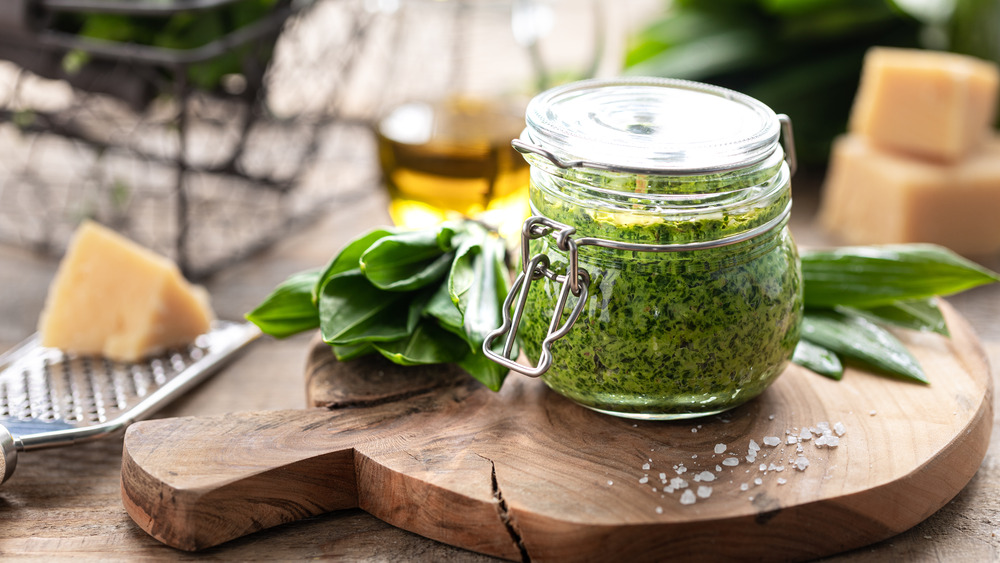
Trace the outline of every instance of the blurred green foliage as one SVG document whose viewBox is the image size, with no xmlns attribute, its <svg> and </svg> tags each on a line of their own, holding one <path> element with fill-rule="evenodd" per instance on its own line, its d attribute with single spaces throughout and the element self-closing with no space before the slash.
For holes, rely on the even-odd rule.
<svg viewBox="0 0 1000 563">
<path fill-rule="evenodd" d="M 58 30 L 88 38 L 115 42 L 135 44 L 180 50 L 194 49 L 209 44 L 231 32 L 255 22 L 267 15 L 276 4 L 278 0 L 240 0 L 211 9 L 196 11 L 178 11 L 167 16 L 153 17 L 100 13 L 65 13 L 56 18 L 54 26 Z M 249 45 L 229 50 L 218 57 L 188 66 L 187 75 L 192 84 L 201 89 L 210 91 L 217 89 L 223 76 L 241 72 L 244 58 L 253 46 Z M 72 51 L 63 59 L 63 68 L 70 73 L 75 72 L 90 60 L 84 51 Z"/>
<path fill-rule="evenodd" d="M 805 165 L 823 165 L 827 159 L 833 138 L 844 131 L 858 83 L 864 54 L 870 46 L 925 47 L 929 26 L 903 8 L 904 4 L 882 0 L 676 0 L 668 3 L 663 15 L 631 37 L 625 64 L 627 74 L 670 77 L 712 83 L 746 93 L 766 103 L 777 112 L 788 114 L 794 122 L 798 158 Z M 996 0 L 958 0 L 951 19 L 944 23 L 952 50 L 1000 61 L 1000 3 Z"/>
</svg>

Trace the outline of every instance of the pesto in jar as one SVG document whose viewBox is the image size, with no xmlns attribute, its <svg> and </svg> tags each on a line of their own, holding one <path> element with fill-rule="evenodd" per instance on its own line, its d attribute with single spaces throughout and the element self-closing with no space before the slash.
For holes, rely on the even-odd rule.
<svg viewBox="0 0 1000 563">
<path fill-rule="evenodd" d="M 722 412 L 760 395 L 786 367 L 798 341 L 803 302 L 798 254 L 787 227 L 791 201 L 790 178 L 795 155 L 785 155 L 780 133 L 791 134 L 790 120 L 750 97 L 709 85 L 667 79 L 627 78 L 566 84 L 537 96 L 528 106 L 525 130 L 515 144 L 530 163 L 529 195 L 534 216 L 525 226 L 522 265 L 532 264 L 531 281 L 516 331 L 520 343 L 535 368 L 525 368 L 502 358 L 508 367 L 543 379 L 551 389 L 589 408 L 624 417 L 651 419 L 687 418 Z M 567 330 L 552 330 L 559 295 L 566 293 L 573 247 L 579 269 L 586 271 L 587 293 L 570 296 L 560 319 L 580 314 Z M 545 340 L 551 342 L 550 354 L 542 353 Z"/>
<path fill-rule="evenodd" d="M 541 377 L 552 389 L 585 406 L 610 413 L 655 418 L 681 418 L 722 412 L 759 395 L 785 368 L 798 340 L 802 306 L 801 280 L 796 249 L 783 222 L 770 231 L 752 239 L 719 248 L 676 252 L 632 252 L 589 246 L 579 247 L 579 263 L 592 277 L 584 310 L 568 334 L 552 344 L 553 366 Z M 647 214 L 589 209 L 535 185 L 531 196 L 536 213 L 577 229 L 577 236 L 593 236 L 622 241 L 690 241 L 696 232 L 699 239 L 724 237 L 777 216 L 787 204 L 787 197 L 733 216 L 674 221 Z M 532 284 L 519 334 L 528 357 L 536 362 L 561 285 L 544 277 Z M 532 242 L 531 253 L 546 252 L 555 271 L 566 272 L 566 256 L 549 237 Z M 571 299 L 566 315 L 576 302 Z"/>
</svg>

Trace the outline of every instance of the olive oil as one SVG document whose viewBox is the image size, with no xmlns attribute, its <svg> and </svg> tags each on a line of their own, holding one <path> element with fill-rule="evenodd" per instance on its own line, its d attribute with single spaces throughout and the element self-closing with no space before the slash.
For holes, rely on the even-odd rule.
<svg viewBox="0 0 1000 563">
<path fill-rule="evenodd" d="M 456 99 L 436 103 L 410 102 L 394 108 L 378 124 L 376 132 L 380 162 L 390 199 L 390 215 L 397 225 L 414 228 L 427 226 L 460 217 L 476 218 L 498 229 L 505 236 L 516 235 L 529 212 L 527 193 L 529 170 L 526 160 L 510 146 L 510 141 L 519 135 L 523 126 L 523 108 L 517 107 L 507 108 L 495 103 L 466 99 Z"/>
</svg>

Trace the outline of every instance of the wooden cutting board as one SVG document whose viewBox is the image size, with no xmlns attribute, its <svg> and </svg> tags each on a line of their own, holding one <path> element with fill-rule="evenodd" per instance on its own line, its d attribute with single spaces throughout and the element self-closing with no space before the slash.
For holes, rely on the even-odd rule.
<svg viewBox="0 0 1000 563">
<path fill-rule="evenodd" d="M 183 550 L 198 550 L 271 526 L 338 509 L 359 507 L 391 524 L 446 543 L 513 560 L 534 560 L 807 559 L 863 546 L 906 530 L 938 510 L 968 483 L 986 453 L 992 421 L 992 381 L 983 350 L 965 320 L 946 304 L 944 310 L 953 338 L 907 331 L 897 333 L 929 373 L 930 387 L 849 369 L 840 383 L 791 366 L 763 396 L 725 415 L 675 423 L 641 422 L 605 416 L 570 403 L 535 380 L 511 374 L 501 393 L 490 392 L 454 369 L 404 369 L 373 359 L 341 364 L 317 341 L 308 360 L 308 395 L 313 409 L 156 420 L 134 424 L 125 436 L 122 476 L 123 501 L 132 519 L 158 540 Z M 790 438 L 824 423 L 844 431 L 836 447 L 818 446 L 816 433 L 798 447 Z M 687 486 L 667 493 L 665 482 L 681 478 Z M 747 461 L 751 439 L 761 447 L 754 460 Z M 778 437 L 781 445 L 765 446 L 766 437 Z"/>
</svg>

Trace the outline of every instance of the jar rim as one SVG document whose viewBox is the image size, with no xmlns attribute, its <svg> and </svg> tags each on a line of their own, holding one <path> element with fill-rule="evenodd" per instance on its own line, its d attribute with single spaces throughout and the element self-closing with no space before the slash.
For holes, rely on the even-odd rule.
<svg viewBox="0 0 1000 563">
<path fill-rule="evenodd" d="M 646 77 L 583 80 L 555 87 L 536 96 L 529 102 L 526 112 L 526 126 L 520 141 L 528 143 L 527 152 L 538 152 L 558 166 L 672 175 L 687 175 L 731 171 L 753 166 L 778 150 L 781 126 L 778 116 L 765 104 L 747 95 L 720 87 L 686 80 Z"/>
</svg>

